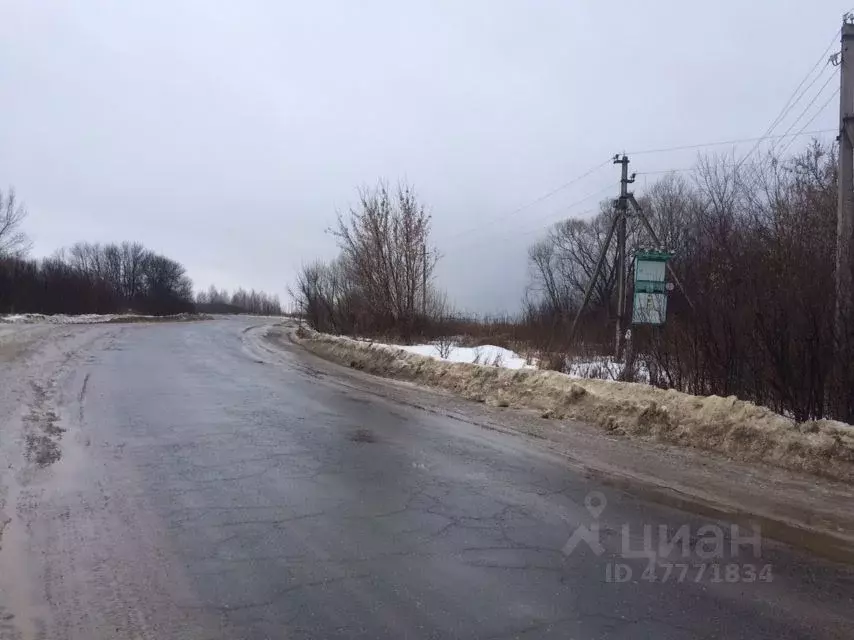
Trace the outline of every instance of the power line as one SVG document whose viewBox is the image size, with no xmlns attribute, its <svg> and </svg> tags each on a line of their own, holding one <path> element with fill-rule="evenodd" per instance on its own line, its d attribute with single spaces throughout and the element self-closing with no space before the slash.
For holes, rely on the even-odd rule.
<svg viewBox="0 0 854 640">
<path fill-rule="evenodd" d="M 597 196 L 614 189 L 613 183 L 609 183 L 608 185 L 577 200 L 545 215 L 535 217 L 526 219 L 525 222 L 539 222 L 560 215 L 566 216 L 571 214 L 577 217 L 595 210 L 587 210 L 580 212 L 575 212 L 571 211 L 572 208 Z M 478 237 L 473 243 L 454 244 L 452 241 L 450 246 L 461 247 L 476 246 L 486 241 L 504 237 L 511 233 L 522 236 L 542 231 L 542 227 L 527 230 L 519 229 L 510 229 L 495 235 L 496 234 Z M 448 239 L 453 240 L 454 236 Z"/>
<path fill-rule="evenodd" d="M 763 140 L 769 138 L 774 129 L 800 100 L 805 94 L 808 89 L 814 82 L 802 91 L 798 93 L 807 80 L 826 58 L 828 53 L 833 46 L 842 29 L 838 29 L 834 33 L 829 44 L 813 66 L 795 89 L 781 111 L 764 133 L 750 150 L 741 160 L 738 164 L 743 164 L 758 148 Z M 797 94 L 797 98 L 793 99 Z"/>
<path fill-rule="evenodd" d="M 684 168 L 674 168 L 658 170 L 637 172 L 638 176 L 650 175 L 665 174 L 687 172 L 692 172 L 697 170 L 697 167 L 686 167 Z M 728 167 L 736 165 L 734 165 L 724 165 Z"/>
<path fill-rule="evenodd" d="M 823 74 L 819 73 L 810 83 L 805 84 L 825 59 L 841 31 L 837 30 L 827 47 L 813 66 L 802 79 L 790 96 L 779 113 L 771 123 L 762 136 L 707 143 L 683 145 L 665 148 L 635 151 L 630 152 L 631 156 L 736 144 L 747 142 L 755 142 L 754 146 L 734 167 L 739 168 L 754 152 L 764 140 L 773 139 L 777 140 L 788 137 L 791 131 L 810 108 L 814 104 L 834 75 L 830 76 L 801 113 L 790 125 L 783 135 L 771 135 L 773 130 L 800 101 Z M 494 223 L 511 217 L 551 197 L 560 191 L 582 180 L 611 162 L 611 158 L 591 168 L 575 178 L 508 212 L 490 219 Z M 826 106 L 826 102 L 822 107 L 794 137 L 835 131 L 831 129 L 812 131 L 804 131 Z M 478 226 L 458 232 L 446 239 L 450 241 L 480 230 L 482 226 Z M 642 172 L 639 175 L 683 171 L 688 169 L 675 169 L 673 170 Z M 568 208 L 601 193 L 604 189 L 587 196 L 572 204 Z M 784 149 L 788 149 L 792 142 L 790 141 Z"/>
<path fill-rule="evenodd" d="M 794 121 L 790 125 L 783 136 L 787 136 L 800 120 L 815 103 L 829 83 L 834 79 L 836 74 L 834 73 L 828 78 L 819 90 Z M 773 150 L 778 144 L 776 141 L 772 148 Z"/>
<path fill-rule="evenodd" d="M 639 176 L 648 175 L 665 174 L 674 173 L 691 172 L 698 171 L 702 167 L 695 166 L 693 167 L 673 168 L 649 171 L 638 172 L 635 174 Z M 715 165 L 724 168 L 733 168 L 739 166 L 738 162 L 729 164 Z"/>
<path fill-rule="evenodd" d="M 759 141 L 769 139 L 773 139 L 787 137 L 784 135 L 773 135 L 748 138 L 733 139 L 722 141 L 693 144 L 654 149 L 627 152 L 627 155 L 638 155 L 669 152 L 674 151 L 686 150 L 717 146 L 727 146 L 742 143 Z M 822 133 L 835 132 L 837 129 L 821 129 L 823 130 L 805 131 L 793 135 L 810 135 Z"/>
<path fill-rule="evenodd" d="M 639 176 L 675 173 L 692 172 L 699 170 L 699 167 L 692 167 L 672 168 L 656 170 L 635 172 Z M 801 132 L 787 136 L 792 139 L 780 150 L 779 155 L 782 157 L 794 141 L 799 136 L 822 132 L 837 132 L 836 129 L 823 130 L 808 132 Z M 824 110 L 830 103 L 835 96 L 839 93 L 839 89 L 837 89 L 803 127 L 804 129 L 811 124 Z M 741 162 L 721 165 L 724 168 L 736 168 L 741 166 Z"/>
<path fill-rule="evenodd" d="M 840 92 L 840 88 L 839 87 L 833 92 L 819 109 L 807 122 L 802 128 L 803 129 L 811 125 L 814 120 L 821 114 L 830 103 Z M 785 154 L 793 142 L 796 136 L 793 136 L 791 140 L 787 144 L 780 152 L 781 156 Z"/>
<path fill-rule="evenodd" d="M 548 214 L 529 219 L 529 221 L 538 221 L 553 217 L 553 216 L 564 213 L 569 213 L 571 208 L 588 200 L 602 194 L 615 188 L 613 184 L 609 184 L 598 191 L 589 194 L 578 200 Z"/>
<path fill-rule="evenodd" d="M 497 235 L 479 237 L 470 242 L 468 242 L 458 245 L 451 245 L 451 250 L 456 250 L 480 246 L 484 244 L 491 243 L 511 235 L 514 237 L 524 237 L 539 233 L 544 233 L 551 225 L 544 227 L 539 227 L 523 230 L 513 230 L 510 232 L 503 232 Z M 598 209 L 586 209 L 578 212 L 571 212 L 573 216 L 579 218 L 589 214 L 597 213 Z"/>
<path fill-rule="evenodd" d="M 815 83 L 821 75 L 821 72 L 815 77 L 811 83 L 798 94 L 798 92 L 806 81 L 821 64 L 825 61 L 830 50 L 838 40 L 840 29 L 837 29 L 824 51 L 810 70 L 804 77 L 789 98 L 781 111 L 769 127 L 766 134 L 771 132 L 785 117 L 788 113 L 800 100 L 803 96 Z M 793 102 L 792 99 L 797 93 L 798 97 Z"/>
<path fill-rule="evenodd" d="M 784 115 L 776 124 L 780 124 L 788 114 L 800 101 L 822 76 L 822 72 L 820 72 L 803 90 L 796 100 L 789 106 Z M 807 105 L 807 108 L 798 117 L 797 116 L 783 135 L 787 135 L 796 125 L 810 105 Z M 821 93 L 828 83 L 834 77 L 835 69 L 831 74 L 831 76 L 819 90 L 817 94 L 813 98 L 812 104 Z M 778 139 L 773 143 L 772 148 L 779 144 L 780 140 Z M 757 141 L 757 146 L 762 143 Z"/>
<path fill-rule="evenodd" d="M 602 163 L 591 168 L 582 174 L 542 195 L 535 199 L 505 214 L 489 219 L 491 222 L 495 222 L 506 219 L 551 197 L 562 190 L 582 180 L 611 162 L 611 158 L 609 158 Z M 463 235 L 480 230 L 482 226 L 482 222 L 481 225 L 459 232 L 447 238 L 447 240 L 451 240 Z"/>
<path fill-rule="evenodd" d="M 811 125 L 824 111 L 829 104 L 838 94 L 840 90 L 838 87 L 827 99 L 822 105 L 802 127 L 799 131 L 793 134 L 784 134 L 777 136 L 772 136 L 767 139 L 775 138 L 779 139 L 788 137 L 790 139 L 779 153 L 780 157 L 784 155 L 798 137 L 823 133 L 838 133 L 837 129 L 825 129 L 808 131 L 804 130 Z M 637 176 L 648 175 L 688 172 L 697 171 L 699 167 L 685 167 L 681 168 L 674 168 L 637 172 Z M 740 166 L 740 163 L 722 165 L 726 168 L 732 168 Z"/>
</svg>

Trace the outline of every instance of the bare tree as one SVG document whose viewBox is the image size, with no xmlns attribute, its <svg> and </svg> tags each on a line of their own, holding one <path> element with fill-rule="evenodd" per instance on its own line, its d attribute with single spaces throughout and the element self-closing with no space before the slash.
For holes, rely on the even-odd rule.
<svg viewBox="0 0 854 640">
<path fill-rule="evenodd" d="M 549 228 L 544 237 L 528 249 L 529 284 L 524 303 L 529 323 L 540 324 L 545 334 L 543 341 L 545 348 L 552 348 L 564 341 L 566 332 L 565 323 L 571 312 L 580 305 L 589 282 L 593 279 L 597 263 L 615 214 L 610 205 L 603 202 L 599 214 L 588 220 L 570 219 L 562 221 Z M 589 311 L 599 319 L 610 319 L 615 304 L 617 285 L 617 261 L 616 246 L 612 242 L 606 253 L 602 271 L 595 280 Z M 639 220 L 630 219 L 627 231 L 627 251 L 630 256 L 641 241 Z"/>
<path fill-rule="evenodd" d="M 142 274 L 145 261 L 146 251 L 143 245 L 138 242 L 126 242 L 121 243 L 118 249 L 120 254 L 121 269 L 120 286 L 123 297 L 131 303 L 136 299 L 139 294 L 142 281 Z"/>
<path fill-rule="evenodd" d="M 335 234 L 342 252 L 342 264 L 347 271 L 348 279 L 366 305 L 373 329 L 382 331 L 395 330 L 406 336 L 414 331 L 421 304 L 430 294 L 424 290 L 424 283 L 430 280 L 437 258 L 437 252 L 429 246 L 430 216 L 419 202 L 412 187 L 401 183 L 393 195 L 383 182 L 375 188 L 362 190 L 359 195 L 359 205 L 351 209 L 347 215 L 339 215 L 338 224 Z"/>
<path fill-rule="evenodd" d="M 27 215 L 27 211 L 23 204 L 19 203 L 13 188 L 9 188 L 5 194 L 0 190 L 0 257 L 23 257 L 31 249 L 31 244 L 27 236 L 20 228 Z"/>
</svg>

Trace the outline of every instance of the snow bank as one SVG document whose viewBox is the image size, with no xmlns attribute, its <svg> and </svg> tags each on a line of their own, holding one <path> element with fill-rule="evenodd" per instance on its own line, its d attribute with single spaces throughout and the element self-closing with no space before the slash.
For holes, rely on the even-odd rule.
<svg viewBox="0 0 854 640">
<path fill-rule="evenodd" d="M 87 324 L 104 322 L 108 322 L 120 316 L 117 314 L 93 314 L 71 315 L 60 314 L 50 315 L 31 313 L 19 314 L 0 316 L 0 322 L 20 324 L 42 323 L 59 324 Z"/>
<path fill-rule="evenodd" d="M 812 421 L 799 424 L 766 408 L 736 398 L 715 396 L 701 397 L 641 384 L 591 379 L 575 379 L 559 372 L 497 367 L 445 361 L 408 352 L 398 347 L 374 344 L 301 329 L 295 338 L 317 354 L 370 373 L 442 388 L 470 399 L 495 405 L 535 409 L 544 417 L 567 418 L 594 424 L 612 433 L 709 450 L 743 461 L 763 462 L 790 469 L 805 471 L 848 482 L 854 480 L 854 428 L 830 421 Z"/>
<path fill-rule="evenodd" d="M 447 350 L 438 344 L 420 344 L 418 345 L 384 345 L 389 347 L 401 349 L 406 352 L 450 362 L 487 365 L 511 369 L 537 368 L 531 363 L 527 362 L 525 358 L 508 349 L 493 345 L 484 345 L 476 347 L 462 347 L 454 345 L 448 346 Z"/>
</svg>

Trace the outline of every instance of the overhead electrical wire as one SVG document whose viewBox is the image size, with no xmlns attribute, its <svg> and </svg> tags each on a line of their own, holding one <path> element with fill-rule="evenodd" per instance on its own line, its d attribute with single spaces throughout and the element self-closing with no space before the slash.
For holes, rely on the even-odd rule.
<svg viewBox="0 0 854 640">
<path fill-rule="evenodd" d="M 830 82 L 835 79 L 836 75 L 835 73 L 828 77 L 828 78 L 819 90 L 801 112 L 794 120 L 783 135 L 788 136 L 789 134 L 818 99 L 824 90 Z M 779 141 L 772 146 L 772 150 L 776 148 L 779 143 Z M 835 95 L 835 91 L 832 95 Z"/>
<path fill-rule="evenodd" d="M 760 146 L 763 140 L 769 139 L 777 125 L 781 123 L 788 114 L 803 97 L 821 75 L 821 70 L 815 79 L 808 86 L 804 87 L 807 81 L 823 62 L 826 64 L 828 54 L 835 43 L 842 29 L 837 29 L 826 48 L 795 89 L 778 115 L 772 122 L 761 137 L 756 142 L 747 154 L 739 161 L 738 166 L 744 164 Z M 819 94 L 827 83 L 827 81 L 819 91 Z"/>
<path fill-rule="evenodd" d="M 799 136 L 837 132 L 837 129 L 828 129 L 806 130 L 829 103 L 838 92 L 838 88 L 822 106 L 798 132 L 754 138 L 745 138 L 685 145 L 663 148 L 628 152 L 628 155 L 640 155 L 727 145 L 764 140 L 790 138 L 790 144 Z M 596 166 L 569 182 L 554 189 L 507 214 L 492 219 L 501 220 L 541 202 L 593 173 L 613 161 L 610 159 Z M 561 213 L 579 216 L 593 211 L 572 212 L 571 208 L 612 188 L 610 185 L 546 215 L 528 219 L 527 222 L 538 221 L 555 216 Z M 451 241 L 470 233 L 482 230 L 482 225 L 466 231 L 456 233 L 446 239 L 455 248 L 475 246 L 506 236 L 507 234 L 477 238 L 473 243 L 455 243 Z M 674 173 L 691 172 L 695 171 L 696 167 L 677 168 L 636 172 L 637 176 Z M 528 235 L 542 229 L 534 229 L 527 231 L 512 231 L 520 235 Z M 728 166 L 739 167 L 740 162 Z M 814 104 L 815 98 L 810 104 Z"/>
<path fill-rule="evenodd" d="M 720 141 L 632 151 L 627 153 L 634 156 L 753 142 L 753 146 L 738 163 L 731 165 L 737 169 L 757 150 L 763 141 L 774 140 L 774 149 L 784 138 L 791 138 L 783 149 L 783 154 L 798 136 L 835 132 L 835 129 L 806 130 L 823 111 L 838 92 L 838 88 L 809 120 L 795 134 L 790 133 L 819 98 L 830 81 L 835 77 L 835 73 L 831 74 L 801 112 L 792 122 L 784 134 L 773 134 L 774 130 L 804 97 L 823 75 L 822 71 L 813 77 L 814 73 L 827 58 L 829 52 L 838 38 L 840 31 L 837 30 L 825 50 L 795 88 L 779 112 L 761 136 Z M 511 217 L 550 198 L 559 192 L 577 183 L 612 162 L 611 157 L 603 162 L 589 169 L 575 178 L 508 212 L 491 218 L 484 222 L 497 222 Z M 561 213 L 568 214 L 570 208 L 604 192 L 609 186 L 545 216 L 528 219 L 527 222 L 540 220 Z M 483 222 L 478 226 L 458 232 L 448 237 L 445 241 L 452 241 L 468 234 L 483 230 Z M 688 171 L 695 171 L 695 167 L 640 172 L 636 175 L 647 175 Z M 476 240 L 475 244 L 494 240 L 496 237 L 481 237 Z M 529 231 L 513 231 L 519 235 L 526 235 L 540 230 L 536 229 Z M 466 243 L 458 246 L 472 246 Z"/>
<path fill-rule="evenodd" d="M 528 202 L 506 213 L 481 222 L 478 226 L 461 231 L 447 238 L 446 240 L 451 240 L 464 235 L 481 230 L 484 222 L 496 222 L 513 216 L 520 212 L 544 201 L 559 192 L 580 181 L 612 162 L 610 156 L 607 160 L 591 168 L 580 175 L 567 182 Z"/>
<path fill-rule="evenodd" d="M 537 222 L 541 222 L 547 219 L 560 215 L 566 216 L 571 214 L 577 217 L 589 211 L 575 212 L 571 211 L 573 207 L 583 203 L 599 195 L 603 195 L 610 190 L 616 192 L 619 186 L 611 183 L 606 186 L 579 199 L 545 215 L 525 219 L 525 223 Z M 474 242 L 454 243 L 452 237 L 450 244 L 456 248 L 475 246 L 483 242 L 496 240 L 494 239 L 505 237 L 511 233 L 519 235 L 527 235 L 535 232 L 542 231 L 540 227 L 527 230 L 518 228 L 505 230 L 498 234 L 483 236 L 475 239 Z"/>
<path fill-rule="evenodd" d="M 840 92 L 840 88 L 838 86 L 836 89 L 806 123 L 801 130 L 805 129 L 812 124 L 812 123 L 817 117 L 823 113 L 826 108 L 831 102 Z M 788 143 L 780 150 L 779 155 L 784 156 L 800 132 L 791 137 Z"/>
<path fill-rule="evenodd" d="M 743 143 L 787 137 L 783 135 L 773 135 L 769 136 L 748 138 L 733 139 L 721 141 L 692 144 L 652 149 L 631 151 L 626 154 L 630 156 L 642 155 L 675 151 L 697 149 L 716 146 L 726 146 Z M 833 132 L 837 129 L 821 129 L 823 130 L 805 131 L 795 135 L 808 135 Z"/>
<path fill-rule="evenodd" d="M 837 29 L 824 51 L 819 57 L 813 66 L 792 93 L 781 111 L 771 124 L 766 132 L 769 133 L 779 124 L 803 96 L 815 83 L 821 75 L 821 72 L 815 77 L 811 83 L 798 93 L 801 88 L 807 80 L 820 65 L 827 60 L 828 53 L 839 39 L 840 29 Z M 793 101 L 795 95 L 799 96 Z"/>
<path fill-rule="evenodd" d="M 452 249 L 470 248 L 496 242 L 511 235 L 514 237 L 523 237 L 545 232 L 548 227 L 539 227 L 521 230 L 514 230 L 491 236 L 482 236 L 460 245 L 453 245 Z M 585 210 L 574 212 L 563 212 L 567 214 L 571 213 L 576 218 L 580 218 L 588 214 L 595 214 L 599 209 L 585 209 Z M 555 214 L 560 212 L 553 212 Z"/>
</svg>

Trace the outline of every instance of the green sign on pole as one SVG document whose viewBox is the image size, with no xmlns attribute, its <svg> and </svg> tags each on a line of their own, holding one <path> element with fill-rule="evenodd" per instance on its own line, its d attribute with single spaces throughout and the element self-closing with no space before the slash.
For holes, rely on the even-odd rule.
<svg viewBox="0 0 854 640">
<path fill-rule="evenodd" d="M 641 250 L 636 252 L 635 257 L 634 291 L 633 304 L 633 324 L 644 324 L 661 325 L 665 323 L 667 304 L 667 285 L 665 281 L 666 262 L 674 255 L 670 252 Z"/>
</svg>

